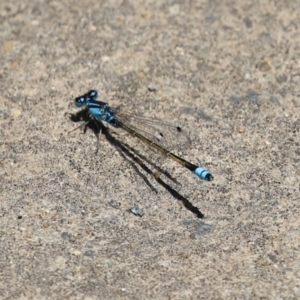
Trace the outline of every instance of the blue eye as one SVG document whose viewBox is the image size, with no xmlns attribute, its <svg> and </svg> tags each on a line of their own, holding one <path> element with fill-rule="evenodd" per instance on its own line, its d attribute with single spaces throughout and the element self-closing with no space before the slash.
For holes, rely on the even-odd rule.
<svg viewBox="0 0 300 300">
<path fill-rule="evenodd" d="M 83 96 L 79 96 L 81 97 L 77 97 L 74 102 L 77 107 L 82 107 L 86 102 L 86 98 Z"/>
<path fill-rule="evenodd" d="M 95 99 L 98 97 L 98 92 L 96 90 L 92 90 L 88 92 L 87 95 L 92 98 Z"/>
</svg>

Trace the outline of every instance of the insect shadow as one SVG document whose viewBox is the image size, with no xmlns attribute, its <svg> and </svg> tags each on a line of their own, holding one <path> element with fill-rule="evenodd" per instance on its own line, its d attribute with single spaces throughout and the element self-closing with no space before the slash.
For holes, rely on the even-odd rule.
<svg viewBox="0 0 300 300">
<path fill-rule="evenodd" d="M 164 181 L 160 176 L 161 173 L 170 180 L 178 184 L 175 178 L 172 177 L 167 171 L 163 170 L 154 163 L 127 144 L 118 140 L 110 133 L 108 128 L 103 125 L 101 121 L 95 119 L 90 117 L 88 113 L 88 109 L 86 108 L 74 114 L 68 113 L 71 121 L 76 122 L 84 121 L 85 123 L 76 128 L 84 127 L 84 132 L 85 134 L 88 128 L 92 130 L 97 138 L 97 154 L 99 142 L 99 137 L 100 133 L 105 135 L 108 142 L 115 147 L 123 159 L 130 164 L 130 165 L 134 170 L 143 180 L 148 186 L 152 190 L 157 193 L 157 190 L 153 186 L 145 175 L 141 172 L 137 166 L 138 165 L 148 174 L 149 174 L 163 187 L 178 201 L 182 202 L 183 206 L 187 209 L 193 213 L 199 218 L 204 218 L 204 216 L 200 210 L 192 204 L 192 203 Z M 155 168 L 158 172 L 153 172 L 145 163 L 145 162 Z"/>
</svg>

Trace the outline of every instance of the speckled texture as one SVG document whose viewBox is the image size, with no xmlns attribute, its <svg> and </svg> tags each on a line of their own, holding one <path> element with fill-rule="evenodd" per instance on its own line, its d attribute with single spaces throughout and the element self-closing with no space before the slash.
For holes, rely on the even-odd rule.
<svg viewBox="0 0 300 300">
<path fill-rule="evenodd" d="M 15 1 L 0 2 L 0 117 L 0 167 L 1 189 L 0 298 L 6 299 L 300 299 L 299 177 L 300 173 L 300 97 L 300 1 L 294 1 L 205 1 L 62 1 Z M 204 182 L 169 159 L 157 159 L 157 166 L 173 175 L 177 183 L 163 176 L 157 177 L 157 168 L 146 162 L 142 162 L 152 171 L 148 173 L 140 164 L 102 135 L 100 152 L 95 156 L 96 140 L 92 130 L 68 132 L 77 126 L 66 113 L 77 113 L 72 99 L 92 88 L 97 89 L 103 100 L 114 106 L 122 105 L 182 125 L 192 138 L 194 147 L 176 153 L 210 170 L 216 179 L 212 182 Z M 110 135 L 125 144 L 131 154 L 147 155 L 146 147 L 124 133 L 114 129 Z M 178 200 L 181 196 L 204 214 L 205 218 L 199 219 Z M 143 217 L 135 216 L 129 209 L 135 205 L 144 211 Z"/>
</svg>

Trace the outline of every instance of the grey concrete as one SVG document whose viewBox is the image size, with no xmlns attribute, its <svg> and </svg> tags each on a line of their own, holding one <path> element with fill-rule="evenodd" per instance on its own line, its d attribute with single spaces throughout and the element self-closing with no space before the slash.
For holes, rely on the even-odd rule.
<svg viewBox="0 0 300 300">
<path fill-rule="evenodd" d="M 75 1 L 2 1 L 0 5 L 0 114 L 1 118 L 0 137 L 0 225 L 0 299 L 300 299 L 299 199 L 300 63 L 300 1 Z M 68 132 L 78 126 L 65 114 L 78 112 L 72 100 L 92 88 L 97 89 L 103 100 L 114 106 L 122 105 L 130 109 L 137 109 L 146 116 L 153 115 L 183 126 L 194 142 L 191 149 L 179 149 L 176 153 L 208 169 L 215 177 L 214 182 L 204 182 L 171 160 L 159 158 L 138 141 L 117 129 L 110 131 L 112 136 L 142 155 L 155 156 L 156 165 L 173 176 L 177 184 L 162 174 L 158 175 L 156 167 L 144 161 L 153 174 L 149 173 L 102 136 L 100 152 L 95 156 L 96 139 L 92 130 Z M 183 205 L 180 196 L 201 211 L 206 217 L 201 219 Z M 135 205 L 144 211 L 144 217 L 136 216 L 128 210 Z M 176 192 L 172 194 L 159 179 Z"/>
</svg>

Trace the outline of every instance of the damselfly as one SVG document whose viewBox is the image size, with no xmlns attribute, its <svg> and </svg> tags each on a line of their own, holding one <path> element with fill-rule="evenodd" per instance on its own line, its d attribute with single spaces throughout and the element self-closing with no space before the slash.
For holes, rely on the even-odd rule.
<svg viewBox="0 0 300 300">
<path fill-rule="evenodd" d="M 98 94 L 96 90 L 92 90 L 87 93 L 76 98 L 74 102 L 77 107 L 86 107 L 91 118 L 100 121 L 106 122 L 116 128 L 121 128 L 131 135 L 136 137 L 148 145 L 156 149 L 191 171 L 203 180 L 212 181 L 213 177 L 210 173 L 201 167 L 191 163 L 178 156 L 166 149 L 167 146 L 176 144 L 176 141 L 180 142 L 180 138 L 184 135 L 181 127 L 176 126 L 154 119 L 143 118 L 137 115 L 123 113 L 113 109 L 106 103 L 101 101 L 97 101 Z"/>
</svg>

